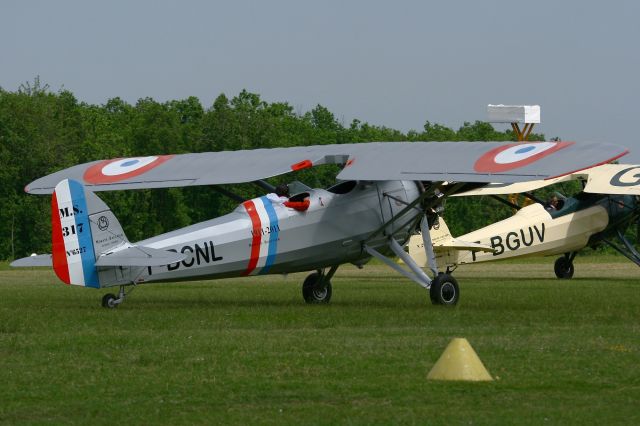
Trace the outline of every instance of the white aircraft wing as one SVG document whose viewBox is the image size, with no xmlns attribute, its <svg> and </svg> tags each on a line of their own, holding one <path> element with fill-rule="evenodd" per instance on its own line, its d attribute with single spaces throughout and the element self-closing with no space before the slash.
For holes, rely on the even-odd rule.
<svg viewBox="0 0 640 426">
<path fill-rule="evenodd" d="M 583 191 L 587 193 L 613 194 L 620 195 L 640 195 L 640 165 L 618 164 L 605 164 L 568 174 L 557 178 L 507 184 L 499 183 L 493 183 L 471 190 L 457 193 L 453 196 L 501 195 L 528 192 L 557 183 L 577 179 L 585 180 L 586 184 Z"/>
<path fill-rule="evenodd" d="M 455 193 L 457 194 L 451 195 L 455 197 L 470 196 L 497 195 L 516 194 L 536 190 L 553 184 L 572 180 L 576 178 L 576 174 L 570 174 L 559 177 L 543 180 L 534 180 L 526 182 L 520 182 L 508 184 L 498 183 L 491 183 L 476 189 Z"/>
<path fill-rule="evenodd" d="M 56 184 L 64 179 L 75 179 L 94 191 L 172 187 L 240 183 L 249 182 L 323 164 L 345 164 L 337 179 L 378 181 L 391 180 L 451 181 L 464 182 L 499 182 L 508 183 L 552 178 L 614 160 L 628 153 L 626 149 L 618 145 L 602 143 L 548 142 L 515 143 L 493 142 L 376 142 L 364 143 L 265 149 L 138 157 L 96 161 L 75 166 L 38 179 L 25 187 L 26 192 L 37 194 L 51 194 Z"/>
<path fill-rule="evenodd" d="M 605 164 L 589 170 L 587 181 L 584 191 L 591 193 L 629 195 L 640 195 L 640 165 L 618 164 Z"/>
</svg>

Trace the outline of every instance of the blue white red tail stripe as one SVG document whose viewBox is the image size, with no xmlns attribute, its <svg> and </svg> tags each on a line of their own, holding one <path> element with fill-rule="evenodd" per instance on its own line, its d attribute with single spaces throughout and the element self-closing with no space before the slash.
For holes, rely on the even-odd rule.
<svg viewBox="0 0 640 426">
<path fill-rule="evenodd" d="M 95 265 L 95 257 L 88 212 L 83 186 L 78 182 L 71 180 L 64 180 L 56 186 L 52 200 L 52 236 L 54 269 L 59 278 L 68 284 L 99 288 L 98 274 Z"/>
<path fill-rule="evenodd" d="M 247 269 L 245 270 L 244 275 L 260 274 L 266 274 L 274 264 L 276 259 L 279 236 L 279 220 L 277 212 L 271 201 L 266 197 L 259 198 L 245 202 L 244 206 L 252 222 L 252 239 L 250 257 Z"/>
</svg>

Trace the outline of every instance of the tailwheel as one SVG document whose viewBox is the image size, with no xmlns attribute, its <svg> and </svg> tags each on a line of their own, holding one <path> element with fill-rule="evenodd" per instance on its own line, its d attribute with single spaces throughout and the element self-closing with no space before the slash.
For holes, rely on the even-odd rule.
<svg viewBox="0 0 640 426">
<path fill-rule="evenodd" d="M 459 299 L 459 287 L 456 279 L 447 273 L 440 273 L 432 281 L 429 291 L 431 300 L 434 305 L 441 305 L 452 306 L 456 305 Z"/>
<path fill-rule="evenodd" d="M 318 272 L 314 272 L 307 277 L 303 283 L 302 290 L 303 297 L 306 303 L 311 304 L 324 304 L 329 303 L 332 293 L 332 288 L 330 280 L 326 279 Z"/>
<path fill-rule="evenodd" d="M 572 262 L 572 259 L 566 256 L 558 258 L 555 262 L 554 267 L 554 271 L 558 279 L 569 279 L 573 277 L 574 271 L 574 266 Z"/>
<path fill-rule="evenodd" d="M 113 308 L 117 307 L 118 303 L 116 303 L 117 298 L 114 294 L 108 293 L 103 296 L 102 301 L 102 307 L 113 309 Z"/>
<path fill-rule="evenodd" d="M 116 308 L 119 304 L 123 303 L 125 298 L 128 294 L 125 291 L 125 285 L 121 285 L 117 297 L 113 294 L 109 293 L 104 295 L 102 299 L 102 306 L 111 309 Z M 134 289 L 131 289 L 130 293 Z"/>
</svg>

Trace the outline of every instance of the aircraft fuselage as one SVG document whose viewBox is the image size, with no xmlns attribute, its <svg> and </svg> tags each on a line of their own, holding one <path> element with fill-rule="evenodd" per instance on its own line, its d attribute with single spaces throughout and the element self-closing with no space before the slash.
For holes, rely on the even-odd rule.
<svg viewBox="0 0 640 426">
<path fill-rule="evenodd" d="M 415 200 L 419 195 L 419 190 L 415 183 L 407 181 L 390 181 L 377 183 L 347 182 L 337 193 L 322 189 L 315 189 L 308 192 L 310 203 L 308 210 L 301 212 L 270 202 L 265 196 L 243 202 L 232 212 L 224 216 L 141 241 L 134 245 L 167 250 L 183 254 L 187 257 L 180 262 L 164 266 L 120 268 L 99 268 L 101 286 L 119 285 L 132 282 L 169 281 L 297 272 L 312 270 L 345 263 L 362 261 L 370 256 L 362 248 L 363 242 L 393 216 L 405 207 L 403 203 L 383 195 L 388 194 L 407 203 Z M 405 218 L 395 222 L 401 226 L 389 230 L 401 244 L 408 239 L 410 232 L 409 218 L 418 216 L 415 211 L 410 211 Z M 388 236 L 381 234 L 367 245 L 383 250 L 388 244 Z"/>
<path fill-rule="evenodd" d="M 624 226 L 629 223 L 635 213 L 635 198 L 628 196 L 605 196 L 590 194 L 580 194 L 579 198 L 568 198 L 560 211 L 548 211 L 542 205 L 537 203 L 524 207 L 512 217 L 456 238 L 461 240 L 480 243 L 492 247 L 496 252 L 478 252 L 447 250 L 436 253 L 440 266 L 483 262 L 530 255 L 544 256 L 562 254 L 577 251 L 585 247 L 597 244 L 602 238 L 606 238 L 620 225 Z"/>
</svg>

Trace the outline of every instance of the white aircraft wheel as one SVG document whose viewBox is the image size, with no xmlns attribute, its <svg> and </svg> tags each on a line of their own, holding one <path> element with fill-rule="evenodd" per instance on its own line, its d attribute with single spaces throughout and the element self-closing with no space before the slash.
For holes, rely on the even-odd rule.
<svg viewBox="0 0 640 426">
<path fill-rule="evenodd" d="M 320 276 L 316 271 L 307 277 L 304 282 L 302 288 L 303 297 L 306 303 L 313 304 L 324 304 L 329 303 L 332 293 L 332 287 L 330 281 L 326 281 L 323 286 L 320 282 Z"/>
<path fill-rule="evenodd" d="M 117 303 L 114 303 L 117 298 L 114 294 L 108 293 L 110 294 L 105 294 L 102 299 L 102 306 L 106 308 L 113 308 L 117 307 Z"/>
<path fill-rule="evenodd" d="M 574 271 L 574 267 L 573 263 L 569 261 L 566 257 L 560 257 L 555 261 L 554 268 L 555 273 L 558 279 L 569 279 L 573 277 Z"/>
<path fill-rule="evenodd" d="M 431 283 L 430 292 L 430 297 L 433 304 L 437 304 L 451 306 L 456 305 L 459 299 L 459 287 L 456 279 L 449 274 L 438 274 Z"/>
</svg>

